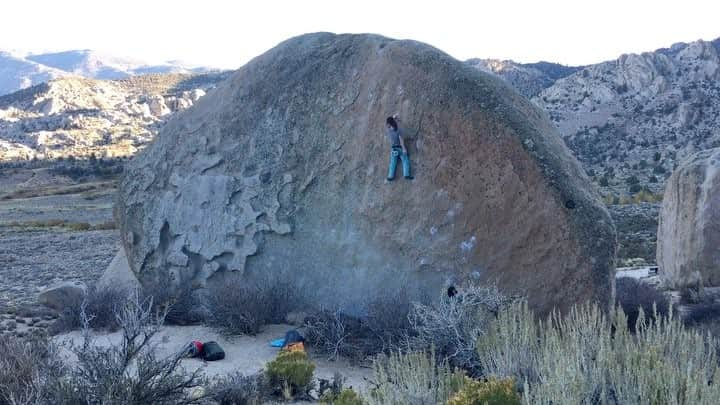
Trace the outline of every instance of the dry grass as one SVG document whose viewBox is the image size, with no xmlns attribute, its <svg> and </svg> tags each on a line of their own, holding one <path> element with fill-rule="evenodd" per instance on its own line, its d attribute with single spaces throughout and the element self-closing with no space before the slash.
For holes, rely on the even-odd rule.
<svg viewBox="0 0 720 405">
<path fill-rule="evenodd" d="M 81 231 L 110 230 L 118 228 L 114 221 L 108 221 L 96 224 L 92 224 L 85 222 L 76 222 L 58 219 L 51 219 L 49 220 L 43 220 L 19 222 L 17 221 L 10 222 L 3 224 L 4 226 L 20 228 L 59 228 L 77 232 Z"/>
<path fill-rule="evenodd" d="M 687 328 L 669 312 L 668 316 L 655 315 L 655 322 L 645 322 L 645 312 L 640 310 L 634 335 L 627 326 L 627 318 L 621 309 L 616 309 L 608 316 L 595 305 L 588 304 L 575 307 L 565 317 L 555 313 L 545 321 L 538 320 L 522 301 L 502 310 L 490 331 L 478 340 L 478 352 L 485 374 L 500 377 L 512 377 L 524 384 L 524 404 L 621 404 L 638 403 L 661 404 L 715 404 L 720 396 L 720 374 L 715 339 Z"/>
<path fill-rule="evenodd" d="M 0 200 L 4 200 L 23 199 L 46 196 L 61 195 L 78 194 L 91 195 L 95 193 L 106 192 L 117 186 L 115 181 L 103 181 L 101 182 L 92 182 L 80 184 L 57 186 L 43 186 L 24 189 L 20 189 L 0 195 Z"/>
<path fill-rule="evenodd" d="M 322 310 L 307 316 L 304 323 L 308 342 L 320 353 L 333 360 L 343 357 L 356 362 L 362 362 L 379 353 L 384 353 L 388 354 L 401 348 L 407 347 L 407 342 L 412 333 L 408 315 L 410 311 L 411 304 L 406 294 L 401 294 L 388 298 L 378 298 L 367 305 L 364 316 L 353 316 L 346 313 L 340 308 L 333 310 Z"/>
<path fill-rule="evenodd" d="M 303 308 L 303 294 L 302 289 L 283 278 L 272 279 L 268 277 L 254 282 L 247 282 L 239 279 L 235 279 L 226 283 L 213 294 L 207 297 L 209 318 L 207 322 L 227 335 L 258 334 L 264 325 L 284 322 L 288 313 Z"/>
<path fill-rule="evenodd" d="M 412 352 L 410 353 L 396 353 L 389 356 L 381 356 L 373 364 L 372 390 L 366 400 L 369 405 L 388 405 L 405 404 L 428 405 L 444 404 L 453 394 L 462 388 L 464 381 L 464 376 L 462 372 L 452 370 L 445 362 L 437 363 L 435 353 Z"/>
<path fill-rule="evenodd" d="M 476 346 L 477 339 L 487 331 L 491 322 L 495 319 L 500 309 L 511 300 L 500 292 L 496 286 L 483 286 L 471 284 L 460 288 L 458 295 L 451 297 L 444 295 L 438 303 L 429 305 L 414 303 L 409 317 L 413 332 L 412 347 L 424 350 L 434 349 L 453 366 L 460 367 L 475 375 L 479 370 L 479 362 L 477 357 Z"/>
</svg>

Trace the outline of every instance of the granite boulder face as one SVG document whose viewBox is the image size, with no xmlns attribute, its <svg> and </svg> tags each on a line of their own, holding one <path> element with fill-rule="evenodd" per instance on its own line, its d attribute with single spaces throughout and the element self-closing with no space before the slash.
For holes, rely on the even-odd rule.
<svg viewBox="0 0 720 405">
<path fill-rule="evenodd" d="M 542 112 L 504 83 L 425 44 L 370 35 L 339 35 L 320 33 L 292 38 L 251 61 L 192 108 L 170 119 L 152 145 L 131 161 L 122 182 L 116 214 L 130 266 L 142 285 L 153 285 L 168 276 L 174 285 L 188 284 L 209 292 L 232 276 L 247 279 L 282 277 L 300 285 L 317 306 L 346 305 L 357 310 L 380 295 L 391 296 L 407 293 L 416 298 L 435 297 L 447 286 L 469 280 L 496 282 L 508 292 L 526 294 L 531 305 L 543 312 L 593 298 L 607 305 L 612 298 L 616 237 L 612 221 L 577 161 L 572 156 Z M 385 117 L 398 112 L 411 156 L 415 180 L 385 181 L 390 147 L 384 133 Z"/>
<path fill-rule="evenodd" d="M 661 277 L 671 286 L 679 288 L 692 285 L 716 286 L 720 285 L 720 147 L 695 153 L 682 162 L 669 178 L 664 195 L 662 208 L 660 212 L 657 243 L 657 261 Z"/>
</svg>

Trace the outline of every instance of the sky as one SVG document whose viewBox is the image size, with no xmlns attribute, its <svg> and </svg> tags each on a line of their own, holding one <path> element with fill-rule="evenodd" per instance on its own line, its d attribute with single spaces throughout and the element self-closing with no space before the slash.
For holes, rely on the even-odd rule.
<svg viewBox="0 0 720 405">
<path fill-rule="evenodd" d="M 639 0 L 526 0 L 464 1 L 442 0 L 431 1 L 379 0 L 297 0 L 293 1 L 177 0 L 4 0 L 0 5 L 0 50 L 38 53 L 75 49 L 91 49 L 118 56 L 124 56 L 156 63 L 169 60 L 181 60 L 192 64 L 225 68 L 236 68 L 288 38 L 305 33 L 323 31 L 339 33 L 376 33 L 395 38 L 419 40 L 430 44 L 461 60 L 477 57 L 515 60 L 519 62 L 551 61 L 568 65 L 583 65 L 614 59 L 624 53 L 637 53 L 699 39 L 710 40 L 720 37 L 720 0 L 653 1 Z"/>
</svg>

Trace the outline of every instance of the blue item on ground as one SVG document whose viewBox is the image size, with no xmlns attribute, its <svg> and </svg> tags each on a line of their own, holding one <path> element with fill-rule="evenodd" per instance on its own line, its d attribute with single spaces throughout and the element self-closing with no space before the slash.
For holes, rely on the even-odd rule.
<svg viewBox="0 0 720 405">
<path fill-rule="evenodd" d="M 285 343 L 285 339 L 284 338 L 280 338 L 280 339 L 273 340 L 270 342 L 270 346 L 273 347 L 279 347 L 279 348 L 283 347 Z"/>
</svg>

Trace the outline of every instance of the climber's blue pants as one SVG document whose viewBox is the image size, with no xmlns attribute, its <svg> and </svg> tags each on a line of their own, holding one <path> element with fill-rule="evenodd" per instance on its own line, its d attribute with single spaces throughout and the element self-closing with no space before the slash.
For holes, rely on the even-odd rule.
<svg viewBox="0 0 720 405">
<path fill-rule="evenodd" d="M 393 147 L 391 151 L 390 158 L 389 169 L 387 179 L 390 180 L 394 179 L 397 166 L 397 159 L 400 158 L 402 162 L 403 174 L 404 177 L 410 177 L 410 162 L 408 154 L 402 151 L 401 147 Z"/>
</svg>

